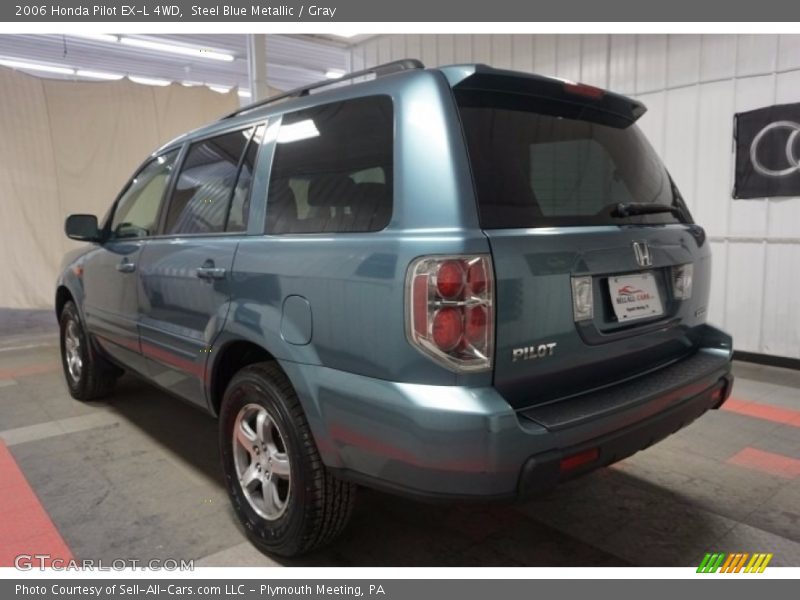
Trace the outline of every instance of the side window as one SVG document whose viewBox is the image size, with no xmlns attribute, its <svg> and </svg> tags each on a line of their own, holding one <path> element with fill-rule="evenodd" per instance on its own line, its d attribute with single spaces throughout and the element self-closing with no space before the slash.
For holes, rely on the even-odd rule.
<svg viewBox="0 0 800 600">
<path fill-rule="evenodd" d="M 253 134 L 253 128 L 248 128 L 197 142 L 191 145 L 182 166 L 168 206 L 164 229 L 164 234 L 195 234 L 216 233 L 224 231 L 232 196 L 233 196 L 241 159 Z"/>
<path fill-rule="evenodd" d="M 238 178 L 231 202 L 227 223 L 225 229 L 227 231 L 245 231 L 247 227 L 247 222 L 249 211 L 249 203 L 250 191 L 257 154 L 263 141 L 265 126 L 260 124 L 256 129 L 242 160 Z"/>
<path fill-rule="evenodd" d="M 156 230 L 159 211 L 169 177 L 178 154 L 178 150 L 173 150 L 151 161 L 140 170 L 131 181 L 126 190 L 116 205 L 110 227 L 111 235 L 115 238 L 135 238 L 146 237 L 154 234 Z"/>
<path fill-rule="evenodd" d="M 393 105 L 389 96 L 372 96 L 328 104 L 284 115 L 276 142 L 267 203 L 267 233 L 363 232 L 380 230 L 386 227 L 391 219 L 393 196 Z"/>
</svg>

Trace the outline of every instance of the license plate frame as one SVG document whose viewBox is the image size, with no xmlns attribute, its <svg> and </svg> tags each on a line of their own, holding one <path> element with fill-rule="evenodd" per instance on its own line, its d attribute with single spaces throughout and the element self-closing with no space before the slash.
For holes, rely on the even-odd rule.
<svg viewBox="0 0 800 600">
<path fill-rule="evenodd" d="M 608 278 L 609 295 L 614 313 L 620 323 L 661 316 L 665 314 L 655 274 L 649 271 L 612 276 Z"/>
</svg>

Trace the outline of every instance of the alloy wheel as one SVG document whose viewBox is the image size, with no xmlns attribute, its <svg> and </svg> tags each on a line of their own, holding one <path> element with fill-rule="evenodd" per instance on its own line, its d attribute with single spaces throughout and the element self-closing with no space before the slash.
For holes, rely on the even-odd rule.
<svg viewBox="0 0 800 600">
<path fill-rule="evenodd" d="M 264 407 L 258 404 L 247 404 L 239 412 L 235 420 L 232 441 L 236 474 L 245 497 L 252 508 L 258 515 L 268 520 L 275 520 L 281 517 L 286 510 L 291 492 L 291 471 L 290 462 L 286 451 L 285 438 L 277 424 Z"/>
<path fill-rule="evenodd" d="M 74 383 L 80 381 L 83 369 L 83 361 L 81 353 L 81 342 L 78 323 L 74 320 L 70 320 L 66 326 L 64 336 L 64 350 L 68 373 Z"/>
</svg>

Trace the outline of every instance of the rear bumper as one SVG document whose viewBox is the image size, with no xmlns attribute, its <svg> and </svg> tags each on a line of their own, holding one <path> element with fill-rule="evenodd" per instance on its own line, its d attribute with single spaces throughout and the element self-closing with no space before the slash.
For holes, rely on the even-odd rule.
<svg viewBox="0 0 800 600">
<path fill-rule="evenodd" d="M 569 447 L 559 448 L 530 457 L 522 467 L 517 494 L 522 498 L 534 496 L 562 482 L 616 462 L 652 445 L 686 426 L 710 409 L 719 407 L 727 400 L 733 385 L 733 374 L 726 374 L 713 386 L 693 396 L 675 403 L 648 418 L 599 437 Z"/>
<path fill-rule="evenodd" d="M 321 367 L 287 363 L 283 365 L 298 392 L 325 464 L 339 476 L 371 487 L 414 497 L 432 499 L 495 499 L 531 496 L 568 479 L 616 461 L 646 447 L 686 425 L 727 398 L 732 386 L 730 337 L 707 326 L 702 333 L 707 343 L 682 360 L 637 378 L 583 396 L 524 411 L 514 411 L 493 387 L 476 388 L 418 385 L 382 381 Z M 588 463 L 576 464 L 576 456 L 592 456 Z"/>
</svg>

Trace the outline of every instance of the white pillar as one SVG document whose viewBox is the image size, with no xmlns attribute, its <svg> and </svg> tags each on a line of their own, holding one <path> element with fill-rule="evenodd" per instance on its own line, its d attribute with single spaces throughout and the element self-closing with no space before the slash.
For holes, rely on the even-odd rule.
<svg viewBox="0 0 800 600">
<path fill-rule="evenodd" d="M 259 100 L 265 99 L 268 95 L 266 60 L 266 34 L 247 34 L 247 49 L 248 69 L 249 85 L 251 93 L 250 102 L 255 102 Z"/>
</svg>

